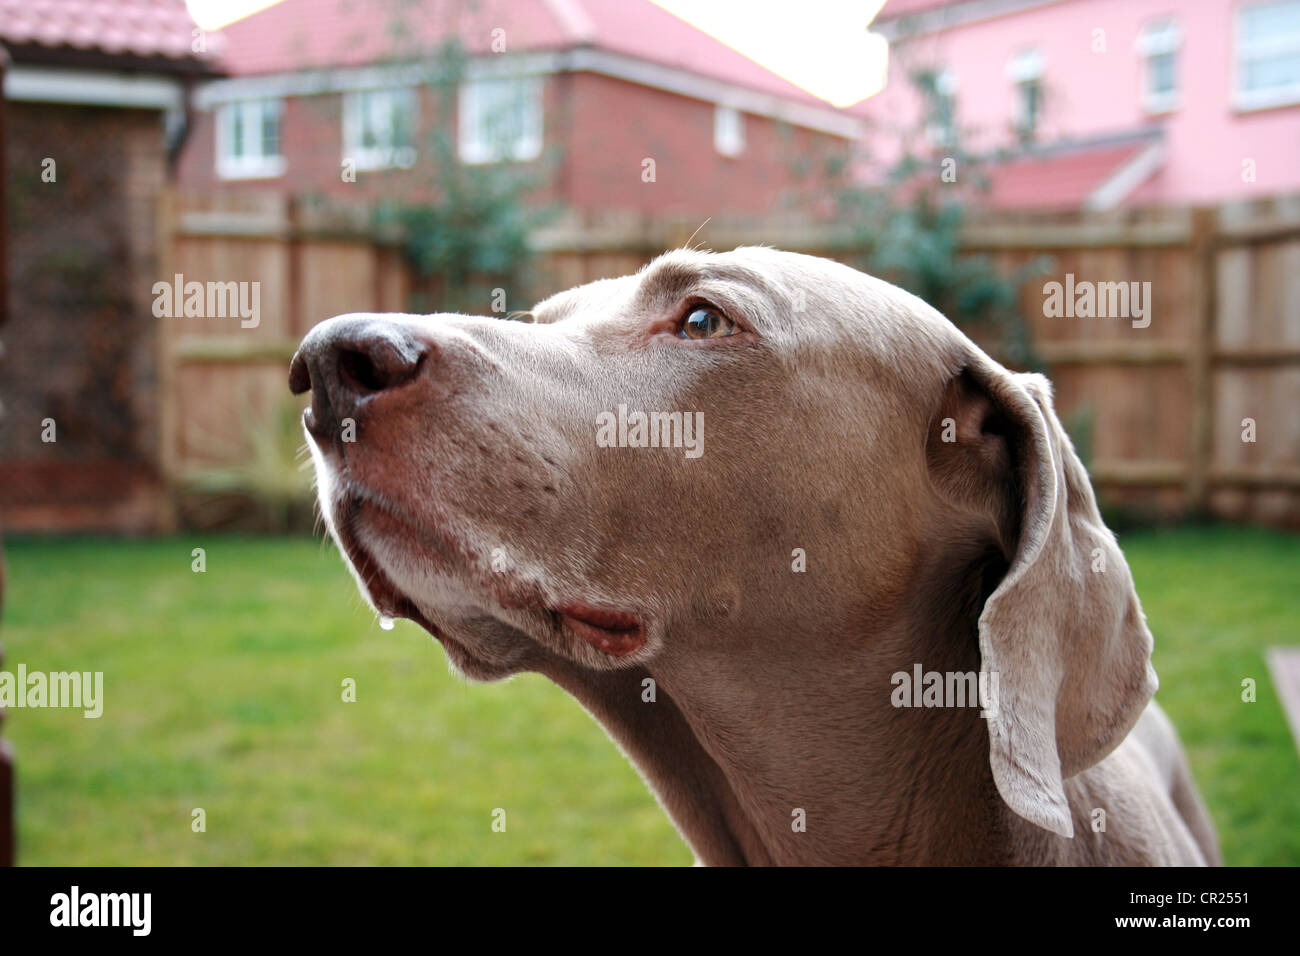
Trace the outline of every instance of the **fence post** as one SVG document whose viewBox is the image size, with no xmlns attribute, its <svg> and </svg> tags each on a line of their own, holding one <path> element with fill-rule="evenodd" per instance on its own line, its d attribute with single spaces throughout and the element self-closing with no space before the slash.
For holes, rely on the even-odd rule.
<svg viewBox="0 0 1300 956">
<path fill-rule="evenodd" d="M 1214 400 L 1213 361 L 1216 336 L 1217 282 L 1217 217 L 1215 208 L 1197 208 L 1192 211 L 1190 246 L 1194 288 L 1192 299 L 1191 339 L 1188 356 L 1188 366 L 1193 404 L 1192 417 L 1191 456 L 1187 487 L 1187 508 L 1194 514 L 1208 512 L 1210 493 L 1210 474 L 1214 453 Z"/>
<path fill-rule="evenodd" d="M 304 226 L 304 212 L 302 203 L 296 195 L 285 197 L 284 217 L 287 225 L 286 250 L 287 256 L 288 318 L 288 331 L 290 338 L 300 339 L 308 330 L 304 307 L 303 242 Z"/>
</svg>

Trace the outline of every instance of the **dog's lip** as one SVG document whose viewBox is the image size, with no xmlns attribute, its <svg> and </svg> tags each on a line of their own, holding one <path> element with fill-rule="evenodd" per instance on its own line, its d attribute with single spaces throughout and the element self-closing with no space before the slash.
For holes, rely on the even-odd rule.
<svg viewBox="0 0 1300 956">
<path fill-rule="evenodd" d="M 402 593 L 383 570 L 370 552 L 360 545 L 355 536 L 350 530 L 340 528 L 339 539 L 348 558 L 356 569 L 372 602 L 381 615 L 391 618 L 402 618 L 412 620 L 437 638 L 441 636 L 432 623 L 422 614 L 414 603 Z"/>
<path fill-rule="evenodd" d="M 555 610 L 561 620 L 581 640 L 612 656 L 625 656 L 639 649 L 646 642 L 646 629 L 639 619 L 629 612 L 595 606 L 579 602 L 563 604 Z"/>
<path fill-rule="evenodd" d="M 340 546 L 360 577 L 366 594 L 381 616 L 389 618 L 400 618 L 413 621 L 438 640 L 445 641 L 445 636 L 419 609 L 415 603 L 402 592 L 385 572 L 372 553 L 360 543 L 352 527 L 359 507 L 359 502 L 353 498 L 344 498 L 348 502 L 346 511 L 337 525 L 336 536 Z"/>
<path fill-rule="evenodd" d="M 548 601 L 533 589 L 497 587 L 487 589 L 501 607 L 543 615 L 555 626 L 565 626 L 573 636 L 611 656 L 620 657 L 633 653 L 646 643 L 647 627 L 638 616 L 629 611 L 593 604 L 586 601 L 561 598 L 558 603 Z M 355 494 L 343 497 L 347 503 L 344 519 L 338 523 L 341 544 L 357 571 L 371 600 L 382 616 L 411 619 L 440 641 L 446 643 L 448 639 L 391 580 L 368 549 L 361 545 L 354 530 L 355 521 L 362 510 L 373 510 L 387 520 L 410 526 L 410 521 L 371 501 L 364 501 Z"/>
</svg>

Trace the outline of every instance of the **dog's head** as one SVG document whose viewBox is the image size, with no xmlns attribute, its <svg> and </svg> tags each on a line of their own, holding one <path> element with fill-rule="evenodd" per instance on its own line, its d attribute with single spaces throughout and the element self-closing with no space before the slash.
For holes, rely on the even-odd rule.
<svg viewBox="0 0 1300 956">
<path fill-rule="evenodd" d="M 827 260 L 758 248 L 722 254 L 674 251 L 632 276 L 583 285 L 541 302 L 524 321 L 451 315 L 347 315 L 319 324 L 292 361 L 291 388 L 314 393 L 305 421 L 317 470 L 320 510 L 365 593 L 380 614 L 415 619 L 442 641 L 455 665 L 468 676 L 488 680 L 555 661 L 590 669 L 657 667 L 705 695 L 743 699 L 766 681 L 852 684 L 858 670 L 879 667 L 871 637 L 962 591 L 932 570 L 976 580 L 979 654 L 986 669 L 1000 672 L 1001 700 L 989 729 L 994 779 L 1013 810 L 1059 833 L 1071 830 L 1060 780 L 1102 758 L 1128 731 L 1153 689 L 1147 634 L 1122 556 L 1098 517 L 1088 480 L 1052 409 L 1046 380 L 1002 370 L 926 304 L 888 284 Z"/>
</svg>

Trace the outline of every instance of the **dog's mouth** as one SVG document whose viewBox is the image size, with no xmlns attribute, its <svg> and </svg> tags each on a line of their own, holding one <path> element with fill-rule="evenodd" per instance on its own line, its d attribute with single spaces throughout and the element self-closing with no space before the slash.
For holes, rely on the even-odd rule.
<svg viewBox="0 0 1300 956">
<path fill-rule="evenodd" d="M 646 641 L 645 627 L 635 616 L 628 612 L 597 608 L 584 604 L 567 604 L 554 612 L 569 629 L 583 641 L 612 656 L 625 656 L 639 649 Z"/>
<path fill-rule="evenodd" d="M 505 609 L 535 613 L 554 631 L 567 630 L 571 636 L 611 657 L 624 657 L 640 649 L 647 642 L 647 629 L 642 619 L 633 612 L 595 605 L 586 601 L 548 600 L 534 587 L 503 588 L 501 575 L 470 575 L 483 578 L 489 595 Z M 462 651 L 468 650 L 461 641 L 453 640 L 424 614 L 414 600 L 407 596 L 384 569 L 371 551 L 360 542 L 356 528 L 361 515 L 374 513 L 385 527 L 394 522 L 406 524 L 405 520 L 358 497 L 347 497 L 334 532 L 341 548 L 355 570 L 370 601 L 382 617 L 410 619 L 444 644 L 452 644 Z M 441 554 L 440 563 L 466 565 L 462 570 L 472 570 L 472 560 L 448 544 L 435 548 L 431 542 L 429 548 Z M 458 559 L 452 559 L 450 552 L 458 552 Z"/>
<path fill-rule="evenodd" d="M 340 547 L 360 578 L 363 589 L 381 616 L 392 619 L 399 618 L 411 620 L 419 625 L 440 641 L 445 639 L 445 635 L 420 611 L 417 605 L 398 588 L 371 553 L 358 542 L 354 527 L 360 504 L 354 501 L 349 503 L 342 520 L 338 521 L 335 530 L 335 537 Z"/>
</svg>

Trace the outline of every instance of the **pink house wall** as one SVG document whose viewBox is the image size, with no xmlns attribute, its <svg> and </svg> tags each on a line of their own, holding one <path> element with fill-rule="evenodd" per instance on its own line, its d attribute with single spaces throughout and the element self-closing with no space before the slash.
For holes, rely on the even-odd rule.
<svg viewBox="0 0 1300 956">
<path fill-rule="evenodd" d="M 1300 104 L 1243 112 L 1233 106 L 1235 12 L 1246 0 L 1066 0 L 892 44 L 888 86 L 872 100 L 877 123 L 890 124 L 918 114 L 906 77 L 907 68 L 946 67 L 955 74 L 958 124 L 974 131 L 965 143 L 979 149 L 1015 143 L 1010 127 L 1015 110 L 1014 85 L 1006 70 L 1009 61 L 1024 49 L 1037 48 L 1043 59 L 1044 108 L 1037 141 L 1042 143 L 1163 126 L 1166 151 L 1163 168 L 1131 198 L 1162 202 L 1208 202 L 1300 190 Z M 1176 72 L 1181 104 L 1171 113 L 1148 115 L 1142 104 L 1144 62 L 1136 42 L 1145 23 L 1173 16 L 1183 31 Z M 884 161 L 897 154 L 887 137 L 877 137 L 876 152 Z M 1243 160 L 1255 160 L 1255 182 L 1243 180 Z M 1105 52 L 1093 52 L 1094 30 L 1104 30 Z"/>
</svg>

